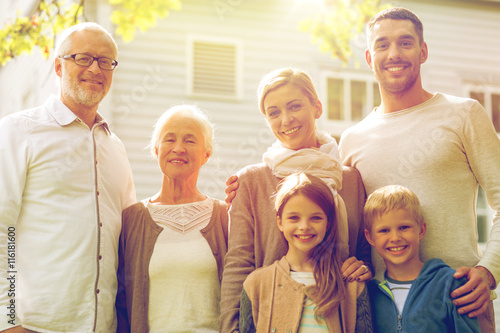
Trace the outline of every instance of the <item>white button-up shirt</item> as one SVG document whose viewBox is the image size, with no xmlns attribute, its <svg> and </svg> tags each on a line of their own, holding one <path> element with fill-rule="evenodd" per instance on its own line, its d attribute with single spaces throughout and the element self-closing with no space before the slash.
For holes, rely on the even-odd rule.
<svg viewBox="0 0 500 333">
<path fill-rule="evenodd" d="M 40 107 L 12 114 L 0 120 L 0 268 L 0 331 L 18 325 L 41 332 L 114 332 L 116 328 L 116 319 L 114 307 L 117 284 L 116 276 L 118 243 L 121 227 L 121 211 L 136 201 L 130 165 L 123 144 L 108 128 L 107 124 L 99 115 L 92 130 L 53 95 Z"/>
</svg>

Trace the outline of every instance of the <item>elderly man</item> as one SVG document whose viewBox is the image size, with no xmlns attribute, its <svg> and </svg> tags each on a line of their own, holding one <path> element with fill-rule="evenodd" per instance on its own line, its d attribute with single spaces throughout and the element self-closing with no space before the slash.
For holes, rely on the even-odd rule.
<svg viewBox="0 0 500 333">
<path fill-rule="evenodd" d="M 55 55 L 55 70 L 60 82 L 59 97 L 51 96 L 42 106 L 12 114 L 0 120 L 0 217 L 2 277 L 0 281 L 0 307 L 5 312 L 0 322 L 0 330 L 12 332 L 114 332 L 117 326 L 114 307 L 116 291 L 117 252 L 122 210 L 136 201 L 131 171 L 123 144 L 109 129 L 108 125 L 97 110 L 100 103 L 109 90 L 117 60 L 117 46 L 110 34 L 96 23 L 82 23 L 69 28 L 62 34 Z"/>
</svg>

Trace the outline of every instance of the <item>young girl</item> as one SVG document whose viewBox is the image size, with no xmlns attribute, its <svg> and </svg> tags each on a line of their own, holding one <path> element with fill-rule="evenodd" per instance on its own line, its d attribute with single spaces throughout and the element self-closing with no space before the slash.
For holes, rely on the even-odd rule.
<svg viewBox="0 0 500 333">
<path fill-rule="evenodd" d="M 326 332 L 372 332 L 371 315 L 367 291 L 364 284 L 356 281 L 348 283 L 343 281 L 340 269 L 342 265 L 336 247 L 338 243 L 338 229 L 335 211 L 334 198 L 331 190 L 320 178 L 300 172 L 284 178 L 279 187 L 275 200 L 278 227 L 288 244 L 288 252 L 282 259 L 269 266 L 258 269 L 250 274 L 244 282 L 240 306 L 239 328 L 241 332 Z"/>
</svg>

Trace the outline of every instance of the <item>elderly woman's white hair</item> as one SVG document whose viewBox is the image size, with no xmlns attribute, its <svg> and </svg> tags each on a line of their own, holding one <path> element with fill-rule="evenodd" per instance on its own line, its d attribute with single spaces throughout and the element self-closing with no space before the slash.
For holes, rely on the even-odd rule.
<svg viewBox="0 0 500 333">
<path fill-rule="evenodd" d="M 207 114 L 196 105 L 181 104 L 173 106 L 161 115 L 155 124 L 149 148 L 152 155 L 156 158 L 155 149 L 159 147 L 159 143 L 162 133 L 164 132 L 166 123 L 174 116 L 179 116 L 192 119 L 198 122 L 201 127 L 205 142 L 205 148 L 211 155 L 213 151 L 213 125 L 209 120 Z"/>
</svg>

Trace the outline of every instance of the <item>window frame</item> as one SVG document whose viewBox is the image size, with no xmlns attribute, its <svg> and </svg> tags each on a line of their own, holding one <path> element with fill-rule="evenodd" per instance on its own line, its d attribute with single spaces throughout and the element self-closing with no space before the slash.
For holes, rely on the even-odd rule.
<svg viewBox="0 0 500 333">
<path fill-rule="evenodd" d="M 368 115 L 376 105 L 374 105 L 375 102 L 374 97 L 375 91 L 373 88 L 374 84 L 379 84 L 371 71 L 356 72 L 346 71 L 334 71 L 330 70 L 322 72 L 320 76 L 321 84 L 320 95 L 322 96 L 321 100 L 323 101 L 323 115 L 324 113 L 322 124 L 325 127 L 335 135 L 339 135 L 346 129 L 356 124 Z M 328 118 L 329 111 L 328 80 L 330 79 L 338 79 L 343 81 L 344 91 L 344 99 L 343 103 L 344 115 L 344 120 L 332 119 Z M 371 101 L 371 105 L 364 106 L 361 119 L 357 120 L 352 120 L 351 99 L 351 81 L 361 81 L 366 83 L 366 100 Z"/>
<path fill-rule="evenodd" d="M 464 84 L 463 89 L 464 95 L 471 99 L 471 93 L 473 92 L 480 93 L 484 94 L 484 104 L 483 106 L 491 120 L 493 121 L 492 94 L 500 95 L 500 84 L 493 84 L 477 83 L 469 82 Z M 500 135 L 500 131 L 497 131 L 497 135 Z M 500 110 L 498 116 L 500 120 Z"/>
</svg>

